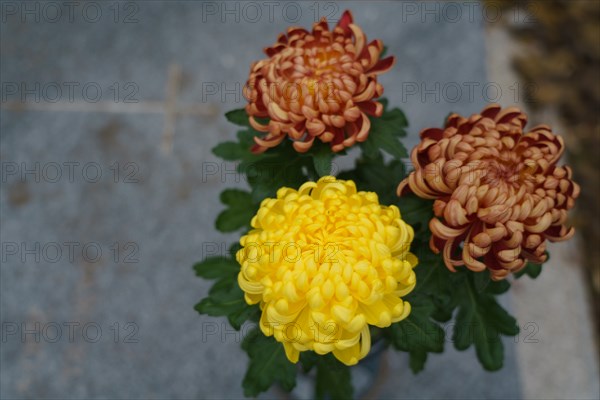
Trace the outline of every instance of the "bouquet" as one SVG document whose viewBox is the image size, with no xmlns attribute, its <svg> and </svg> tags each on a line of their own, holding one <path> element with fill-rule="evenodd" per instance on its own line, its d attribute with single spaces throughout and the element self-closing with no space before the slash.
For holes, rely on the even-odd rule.
<svg viewBox="0 0 600 400">
<path fill-rule="evenodd" d="M 444 351 L 445 332 L 441 325 L 453 319 L 452 342 L 459 351 L 474 346 L 478 360 L 487 371 L 499 370 L 504 362 L 501 335 L 517 335 L 518 323 L 497 301 L 497 296 L 510 290 L 510 282 L 523 276 L 537 277 L 548 256 L 546 241 L 566 241 L 575 231 L 566 225 L 567 215 L 580 191 L 569 167 L 557 165 L 565 147 L 562 139 L 544 124 L 526 130 L 527 116 L 516 107 L 503 108 L 492 103 L 473 116 L 449 115 L 441 126 L 420 131 L 420 143 L 411 151 L 409 168 L 401 161 L 410 156 L 402 142 L 408 122 L 403 112 L 382 98 L 384 90 L 377 77 L 391 69 L 395 61 L 380 40 L 369 41 L 348 10 L 331 30 L 324 18 L 309 30 L 291 26 L 265 53 L 266 57 L 252 64 L 244 93 L 248 103 L 244 109 L 227 112 L 226 119 L 239 127 L 236 141 L 218 144 L 213 154 L 236 163 L 238 172 L 245 175 L 250 190 L 227 189 L 219 196 L 226 208 L 217 217 L 216 228 L 222 232 L 242 232 L 239 242 L 231 247 L 229 257 L 210 257 L 193 266 L 197 276 L 215 281 L 207 296 L 195 306 L 198 313 L 225 317 L 237 331 L 246 323 L 253 327 L 241 343 L 250 360 L 243 384 L 246 396 L 256 396 L 274 385 L 291 392 L 299 374 L 312 374 L 316 398 L 352 398 L 353 390 L 350 368 L 364 361 L 376 345 L 409 353 L 409 367 L 415 374 L 425 367 L 428 354 Z M 332 166 L 354 146 L 360 150 L 353 169 L 333 172 Z"/>
</svg>

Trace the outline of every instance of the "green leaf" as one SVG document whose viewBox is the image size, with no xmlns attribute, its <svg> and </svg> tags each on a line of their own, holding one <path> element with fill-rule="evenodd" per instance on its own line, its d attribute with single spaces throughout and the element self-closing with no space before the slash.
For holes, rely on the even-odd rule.
<svg viewBox="0 0 600 400">
<path fill-rule="evenodd" d="M 330 175 L 332 166 L 332 162 L 334 154 L 328 146 L 322 146 L 319 150 L 312 155 L 314 167 L 319 177 Z"/>
<path fill-rule="evenodd" d="M 256 397 L 258 394 L 267 390 L 275 383 L 279 383 L 284 390 L 290 391 L 295 387 L 296 381 L 296 370 L 295 365 L 288 360 L 285 354 L 282 344 L 278 342 L 272 337 L 268 337 L 262 334 L 259 330 L 255 328 L 247 335 L 242 344 L 242 348 L 248 353 L 250 360 L 246 374 L 243 380 L 244 394 L 249 397 Z"/>
<path fill-rule="evenodd" d="M 201 314 L 205 314 L 211 316 L 223 316 L 227 317 L 231 325 L 237 330 L 241 329 L 241 325 L 257 312 L 258 306 L 251 306 L 247 304 L 244 298 L 244 293 L 237 284 L 235 277 L 220 279 L 211 289 L 208 296 L 201 301 L 195 306 L 195 310 Z"/>
<path fill-rule="evenodd" d="M 444 345 L 444 330 L 436 323 L 432 319 L 432 315 L 435 310 L 435 307 L 430 299 L 420 294 L 409 296 L 409 301 L 411 305 L 411 311 L 407 318 L 399 322 L 392 324 L 389 332 L 391 343 L 399 350 L 409 352 L 411 361 L 411 368 L 415 374 L 423 369 L 427 356 L 427 352 L 432 352 L 439 353 L 443 351 Z"/>
<path fill-rule="evenodd" d="M 408 126 L 408 122 L 403 112 L 398 108 L 387 110 L 387 99 L 379 99 L 384 107 L 384 111 L 381 117 L 370 117 L 371 125 L 369 136 L 366 141 L 360 144 L 366 158 L 373 158 L 382 150 L 396 158 L 403 158 L 408 157 L 408 153 L 405 147 L 400 141 L 400 137 L 406 136 L 405 128 Z"/>
<path fill-rule="evenodd" d="M 221 202 L 228 206 L 228 207 L 218 215 L 216 222 L 216 228 L 222 232 L 232 232 L 244 227 L 249 227 L 250 222 L 258 207 L 253 202 L 250 193 L 237 189 L 227 189 L 220 194 Z"/>
<path fill-rule="evenodd" d="M 242 247 L 238 240 L 237 242 L 232 243 L 229 248 L 228 250 L 228 254 L 229 254 L 231 258 L 235 259 L 237 253 Z"/>
<path fill-rule="evenodd" d="M 520 278 L 524 275 L 526 275 L 533 279 L 537 278 L 541 273 L 542 269 L 542 264 L 537 264 L 529 262 L 528 262 L 526 266 L 522 269 L 514 274 L 516 278 Z"/>
<path fill-rule="evenodd" d="M 238 109 L 227 112 L 225 115 L 226 119 L 230 122 L 237 125 L 242 126 L 250 126 L 248 116 L 245 110 L 246 109 Z"/>
<path fill-rule="evenodd" d="M 428 243 L 416 240 L 411 247 L 411 251 L 417 255 L 419 263 L 415 269 L 415 273 L 417 278 L 417 286 L 413 292 L 428 296 L 435 308 L 431 315 L 436 321 L 445 322 L 451 319 L 455 308 L 457 304 L 457 294 L 455 288 L 456 275 L 447 269 L 441 256 L 433 253 L 429 248 Z"/>
<path fill-rule="evenodd" d="M 304 351 L 300 353 L 300 362 L 301 362 L 304 373 L 308 373 L 313 368 L 316 366 L 318 361 L 321 356 L 316 353 L 312 351 Z"/>
<path fill-rule="evenodd" d="M 411 313 L 403 320 L 391 325 L 392 342 L 397 349 L 405 351 L 420 350 L 435 352 L 442 352 L 444 345 L 444 332 L 442 328 L 430 318 L 435 308 L 429 299 L 422 297 L 413 296 L 410 301 L 411 305 Z"/>
<path fill-rule="evenodd" d="M 510 289 L 510 283 L 506 280 L 503 280 L 499 281 L 490 281 L 490 282 L 485 290 L 486 292 L 494 295 L 498 295 L 502 294 L 506 292 Z"/>
<path fill-rule="evenodd" d="M 225 142 L 219 144 L 212 149 L 213 154 L 227 161 L 234 161 L 243 160 L 247 162 L 265 157 L 265 154 L 252 154 L 251 149 L 254 144 L 254 136 L 261 136 L 261 134 L 250 127 L 247 129 L 239 131 L 237 134 L 238 142 Z"/>
<path fill-rule="evenodd" d="M 379 152 L 375 157 L 371 158 L 366 157 L 357 159 L 355 168 L 351 171 L 345 171 L 337 175 L 342 179 L 351 179 L 356 183 L 359 190 L 366 191 L 371 191 L 377 193 L 381 204 L 392 204 L 396 203 L 398 199 L 396 193 L 397 182 L 400 182 L 405 176 L 405 168 L 403 163 L 398 160 L 393 160 L 386 164 L 382 156 Z"/>
<path fill-rule="evenodd" d="M 276 148 L 270 150 L 259 159 L 250 163 L 245 162 L 241 163 L 238 170 L 246 175 L 248 182 L 252 188 L 252 200 L 257 204 L 268 197 L 275 197 L 277 190 L 282 187 L 286 187 L 297 188 L 308 180 L 303 170 L 308 164 L 312 164 L 312 160 L 308 157 L 302 156 L 295 151 L 290 144 L 284 142 Z"/>
<path fill-rule="evenodd" d="M 367 139 L 365 142 L 360 143 L 361 151 L 362 149 L 362 154 L 365 158 L 370 159 L 375 159 L 381 156 L 382 153 L 379 149 L 378 143 L 376 143 L 376 141 Z"/>
<path fill-rule="evenodd" d="M 477 292 L 472 278 L 464 280 L 460 292 L 459 309 L 456 318 L 456 324 L 454 328 L 453 338 L 456 349 L 465 350 L 474 344 L 478 358 L 484 369 L 492 371 L 500 369 L 503 364 L 503 346 L 500 335 L 518 335 L 519 329 L 516 320 L 503 309 L 490 294 Z"/>
<path fill-rule="evenodd" d="M 491 281 L 489 272 L 486 268 L 486 270 L 479 272 L 473 272 L 474 281 L 475 287 L 479 293 L 483 292 L 487 288 Z"/>
<path fill-rule="evenodd" d="M 255 155 L 249 152 L 250 147 L 255 144 L 254 139 L 255 136 L 260 136 L 260 133 L 256 131 L 252 128 L 246 130 L 242 130 L 237 132 L 237 136 L 240 146 L 241 146 L 248 151 L 248 153 L 254 157 L 259 157 L 262 155 Z"/>
<path fill-rule="evenodd" d="M 239 143 L 235 142 L 224 142 L 219 144 L 212 149 L 213 154 L 225 160 L 230 161 L 234 161 L 242 159 L 250 153 L 248 148 L 242 147 Z"/>
<path fill-rule="evenodd" d="M 369 145 L 365 145 L 366 150 L 365 151 L 370 154 L 373 154 L 373 149 L 368 146 L 372 145 L 388 153 L 394 157 L 399 159 L 408 157 L 408 153 L 406 149 L 402 143 L 389 131 L 381 131 L 376 133 L 372 130 L 367 141 L 362 143 L 369 143 Z"/>
<path fill-rule="evenodd" d="M 240 270 L 240 266 L 235 259 L 223 257 L 211 257 L 193 265 L 193 267 L 197 276 L 207 279 L 217 279 L 238 274 Z"/>
<path fill-rule="evenodd" d="M 420 198 L 413 194 L 405 194 L 397 200 L 396 204 L 397 204 L 400 210 L 402 219 L 414 228 L 416 233 L 420 228 L 424 231 L 428 231 L 428 226 L 429 222 L 433 216 L 433 201 Z"/>
<path fill-rule="evenodd" d="M 427 358 L 427 352 L 420 350 L 409 351 L 409 365 L 413 373 L 416 374 L 424 369 Z"/>
<path fill-rule="evenodd" d="M 315 393 L 317 399 L 329 399 L 333 400 L 344 399 L 352 399 L 353 391 L 350 368 L 339 361 L 330 353 L 319 357 L 317 364 L 317 369 Z"/>
</svg>

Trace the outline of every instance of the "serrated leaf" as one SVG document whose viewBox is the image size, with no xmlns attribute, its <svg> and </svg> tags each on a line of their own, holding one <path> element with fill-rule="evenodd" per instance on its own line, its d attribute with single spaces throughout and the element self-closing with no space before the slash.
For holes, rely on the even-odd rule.
<svg viewBox="0 0 600 400">
<path fill-rule="evenodd" d="M 230 161 L 235 161 L 243 158 L 249 151 L 241 147 L 239 143 L 233 142 L 225 142 L 219 144 L 212 149 L 213 154 L 225 160 Z"/>
<path fill-rule="evenodd" d="M 353 391 L 350 368 L 339 361 L 330 353 L 319 357 L 317 364 L 317 369 L 315 393 L 317 399 L 329 399 L 333 400 L 346 399 L 352 399 Z"/>
<path fill-rule="evenodd" d="M 367 141 L 371 141 L 373 145 L 382 150 L 386 152 L 392 156 L 398 159 L 408 157 L 408 153 L 406 149 L 402 143 L 389 131 L 382 131 L 375 133 L 372 131 Z M 369 152 L 373 152 L 370 149 Z"/>
<path fill-rule="evenodd" d="M 244 165 L 245 171 L 248 181 L 252 188 L 252 201 L 258 203 L 268 197 L 275 197 L 277 190 L 282 187 L 288 187 L 297 188 L 308 180 L 302 169 L 306 162 L 311 162 L 307 157 L 301 158 L 296 155 L 287 156 L 283 154 L 261 159 L 251 164 Z"/>
<path fill-rule="evenodd" d="M 428 296 L 435 307 L 435 309 L 430 316 L 436 321 L 445 322 L 451 319 L 454 310 L 457 304 L 457 296 L 454 279 L 456 274 L 451 273 L 444 264 L 442 257 L 433 253 L 426 242 L 416 240 L 411 247 L 411 251 L 418 256 L 419 263 L 415 269 L 415 273 L 417 278 L 417 286 L 413 292 Z M 425 235 L 429 236 L 429 232 Z"/>
<path fill-rule="evenodd" d="M 247 352 L 250 359 L 249 365 L 243 381 L 244 395 L 255 398 L 258 394 L 267 390 L 275 383 L 279 383 L 284 390 L 290 391 L 295 387 L 296 381 L 296 370 L 295 365 L 288 360 L 285 354 L 282 344 L 278 342 L 272 337 L 264 336 L 259 330 L 255 328 L 247 335 L 242 344 L 242 348 Z"/>
<path fill-rule="evenodd" d="M 368 139 L 364 142 L 360 143 L 362 154 L 365 158 L 370 159 L 376 159 L 382 155 L 378 145 L 375 140 L 368 140 Z"/>
<path fill-rule="evenodd" d="M 312 157 L 314 167 L 319 177 L 330 175 L 332 166 L 332 162 L 334 155 L 332 151 L 328 148 L 322 147 L 319 151 L 314 153 Z"/>
<path fill-rule="evenodd" d="M 251 306 L 246 303 L 243 292 L 236 283 L 235 276 L 231 278 L 224 278 L 217 282 L 211 289 L 208 296 L 201 301 L 195 306 L 195 310 L 201 314 L 205 314 L 211 316 L 223 316 L 227 317 L 230 323 L 236 330 L 240 329 L 242 324 L 252 316 L 257 310 L 257 306 Z"/>
<path fill-rule="evenodd" d="M 434 352 L 442 352 L 444 344 L 444 330 L 430 318 L 435 308 L 431 302 L 426 298 L 413 297 L 410 301 L 411 305 L 411 312 L 405 319 L 391 325 L 392 338 L 392 342 L 397 349 L 407 351 L 420 350 Z"/>
<path fill-rule="evenodd" d="M 404 221 L 415 228 L 419 228 L 428 229 L 428 224 L 433 215 L 433 201 L 419 198 L 419 197 L 413 194 L 405 194 L 397 200 L 397 204 L 400 210 L 401 216 Z"/>
<path fill-rule="evenodd" d="M 489 271 L 486 268 L 486 270 L 479 272 L 473 272 L 473 277 L 476 290 L 480 293 L 484 291 L 488 286 L 489 285 L 491 280 Z"/>
<path fill-rule="evenodd" d="M 502 280 L 500 281 L 490 281 L 490 282 L 485 290 L 488 293 L 495 295 L 503 294 L 509 290 L 511 285 L 510 284 L 507 280 Z"/>
<path fill-rule="evenodd" d="M 478 358 L 484 369 L 492 371 L 500 369 L 503 364 L 503 345 L 499 334 L 510 335 L 517 335 L 519 330 L 516 320 L 505 311 L 496 301 L 492 295 L 485 293 L 478 293 L 471 279 L 465 279 L 461 288 L 461 296 L 453 336 L 454 346 L 459 350 L 465 350 L 474 344 Z"/>
<path fill-rule="evenodd" d="M 221 193 L 220 199 L 222 203 L 228 206 L 228 208 L 221 212 L 218 216 L 215 224 L 217 229 L 222 232 L 232 232 L 244 227 L 248 227 L 252 218 L 257 210 L 257 205 L 252 200 L 250 193 L 237 189 L 227 189 Z"/>
<path fill-rule="evenodd" d="M 251 152 L 251 149 L 254 144 L 254 136 L 261 136 L 261 134 L 250 127 L 248 129 L 242 130 L 237 132 L 238 142 L 225 142 L 219 144 L 212 149 L 213 154 L 227 161 L 234 161 L 243 160 L 247 162 L 260 159 L 262 157 L 267 157 L 263 154 L 255 154 Z"/>
<path fill-rule="evenodd" d="M 405 168 L 403 162 L 394 159 L 386 164 L 380 152 L 378 155 L 373 158 L 364 157 L 357 160 L 355 168 L 351 171 L 344 171 L 337 175 L 341 179 L 351 179 L 356 183 L 359 190 L 366 191 L 371 191 L 377 193 L 381 204 L 392 204 L 397 201 L 396 190 L 396 184 L 402 180 L 405 176 Z"/>
<path fill-rule="evenodd" d="M 523 277 L 521 276 L 526 275 L 533 279 L 537 278 L 541 273 L 542 269 L 542 264 L 536 264 L 529 262 L 528 262 L 526 266 L 522 269 L 513 275 L 518 278 Z"/>
<path fill-rule="evenodd" d="M 368 158 L 372 158 L 377 156 L 381 149 L 396 158 L 403 158 L 408 157 L 408 152 L 399 138 L 406 135 L 404 128 L 408 127 L 408 122 L 403 112 L 398 107 L 387 111 L 387 99 L 379 99 L 384 108 L 383 114 L 379 117 L 374 117 L 370 118 L 371 124 L 369 135 L 366 141 L 361 143 L 361 147 L 363 151 L 363 155 Z"/>
<path fill-rule="evenodd" d="M 246 109 L 238 109 L 227 112 L 225 115 L 226 119 L 230 122 L 237 125 L 242 126 L 250 126 L 248 116 L 245 110 Z"/>
<path fill-rule="evenodd" d="M 402 136 L 406 136 L 406 132 L 402 129 L 397 128 L 405 128 L 409 126 L 406 116 L 402 110 L 398 108 L 394 108 L 388 111 L 386 110 L 382 116 L 379 124 L 385 123 L 393 131 L 395 135 Z"/>
<path fill-rule="evenodd" d="M 211 257 L 193 265 L 193 267 L 197 276 L 207 279 L 217 279 L 232 275 L 237 275 L 240 270 L 240 265 L 234 259 L 223 257 Z"/>
<path fill-rule="evenodd" d="M 424 369 L 427 359 L 427 352 L 420 350 L 409 351 L 409 365 L 413 373 L 416 374 Z"/>
<path fill-rule="evenodd" d="M 251 197 L 249 193 L 243 190 L 237 189 L 225 189 L 220 195 L 220 201 L 224 204 L 231 206 L 238 206 L 246 203 L 250 201 Z"/>
<path fill-rule="evenodd" d="M 314 352 L 312 351 L 304 351 L 300 353 L 300 360 L 304 372 L 307 373 L 315 367 L 317 363 L 320 356 Z"/>
<path fill-rule="evenodd" d="M 237 252 L 242 248 L 241 244 L 237 241 L 233 243 L 230 246 L 228 250 L 228 254 L 229 254 L 231 258 L 235 259 Z"/>
<path fill-rule="evenodd" d="M 254 139 L 255 136 L 260 136 L 260 133 L 251 128 L 243 130 L 237 132 L 237 137 L 240 145 L 249 152 L 252 145 L 255 144 Z M 255 155 L 251 153 L 254 156 L 258 157 L 261 155 Z"/>
</svg>

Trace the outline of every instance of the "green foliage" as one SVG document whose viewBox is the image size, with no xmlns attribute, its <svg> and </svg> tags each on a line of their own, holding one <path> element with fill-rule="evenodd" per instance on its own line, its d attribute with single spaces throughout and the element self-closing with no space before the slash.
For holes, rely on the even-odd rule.
<svg viewBox="0 0 600 400">
<path fill-rule="evenodd" d="M 212 287 L 219 290 L 212 290 L 209 296 L 205 298 L 195 306 L 195 310 L 201 314 L 205 314 L 211 316 L 223 316 L 227 317 L 229 322 L 236 330 L 240 329 L 242 324 L 249 319 L 255 314 L 257 308 L 249 306 L 245 301 L 243 292 L 238 286 L 226 287 L 222 285 Z"/>
<path fill-rule="evenodd" d="M 510 283 L 506 280 L 503 280 L 499 281 L 490 281 L 485 290 L 488 294 L 498 295 L 502 294 L 506 292 L 510 289 Z"/>
<path fill-rule="evenodd" d="M 234 189 L 227 189 L 220 194 L 220 201 L 228 207 L 218 215 L 216 222 L 216 228 L 222 232 L 232 232 L 244 228 L 249 229 L 250 221 L 258 209 L 258 205 L 252 202 L 251 194 L 245 191 Z"/>
<path fill-rule="evenodd" d="M 320 177 L 330 175 L 332 167 L 332 162 L 335 154 L 332 152 L 330 147 L 326 144 L 319 141 L 315 141 L 312 149 L 311 147 L 313 163 L 316 174 Z"/>
<path fill-rule="evenodd" d="M 369 138 L 360 144 L 361 154 L 352 170 L 339 173 L 338 178 L 355 180 L 358 190 L 375 192 L 382 204 L 398 206 L 404 221 L 413 227 L 415 234 L 410 250 L 420 259 L 415 271 L 418 285 L 406 299 L 412 307 L 408 317 L 379 332 L 395 349 L 409 353 L 410 367 L 415 374 L 424 369 L 429 354 L 444 351 L 445 333 L 440 324 L 455 318 L 453 341 L 457 349 L 464 350 L 474 345 L 478 359 L 486 370 L 498 370 L 503 364 L 503 347 L 499 335 L 515 335 L 520 331 L 515 321 L 494 298 L 510 289 L 508 281 L 492 281 L 488 271 L 474 272 L 460 266 L 455 274 L 447 268 L 440 254 L 434 254 L 429 247 L 429 222 L 433 216 L 433 201 L 422 199 L 410 194 L 397 198 L 396 187 L 408 174 L 401 160 L 409 155 L 401 141 L 408 123 L 402 111 L 398 108 L 388 109 L 387 101 L 383 98 L 384 112 L 380 118 L 372 118 Z M 264 198 L 274 197 L 280 187 L 298 188 L 303 182 L 331 174 L 335 157 L 345 154 L 332 152 L 329 144 L 316 140 L 308 152 L 298 153 L 288 139 L 260 154 L 252 154 L 253 137 L 262 135 L 250 126 L 245 111 L 241 109 L 226 113 L 227 120 L 242 128 L 237 134 L 237 141 L 221 143 L 213 149 L 213 153 L 224 160 L 237 163 L 237 170 L 248 184 L 248 190 L 227 189 L 221 193 L 220 200 L 226 207 L 217 217 L 216 226 L 222 233 L 250 229 L 250 222 Z M 234 256 L 240 245 L 236 243 L 231 246 L 229 257 L 211 257 L 193 266 L 197 276 L 215 281 L 207 296 L 194 307 L 202 314 L 227 317 L 231 325 L 238 330 L 247 321 L 259 321 L 260 306 L 247 304 L 237 282 L 240 267 Z M 249 354 L 250 362 L 243 383 L 245 396 L 256 396 L 276 383 L 288 391 L 295 387 L 297 367 L 286 359 L 283 345 L 255 328 L 244 340 L 241 347 Z M 350 368 L 338 361 L 332 354 L 322 355 L 308 351 L 300 353 L 300 363 L 305 373 L 316 369 L 315 397 L 323 399 L 347 399 L 353 396 Z M 542 266 L 529 263 L 517 276 L 528 275 L 533 278 L 539 275 Z"/>
<path fill-rule="evenodd" d="M 494 371 L 500 369 L 503 364 L 503 345 L 500 338 L 500 334 L 513 336 L 519 334 L 519 328 L 515 319 L 506 312 L 497 302 L 492 294 L 485 292 L 479 292 L 475 286 L 473 273 L 462 273 L 463 278 L 459 290 L 459 302 L 453 336 L 454 346 L 459 350 L 465 350 L 471 346 L 475 346 L 477 356 L 483 367 L 487 370 Z"/>
<path fill-rule="evenodd" d="M 413 309 L 419 318 L 424 314 L 428 315 L 429 320 L 419 319 L 420 327 L 426 327 L 433 320 L 444 322 L 448 321 L 455 315 L 453 338 L 456 349 L 463 350 L 475 344 L 477 357 L 486 370 L 496 370 L 502 367 L 503 361 L 503 348 L 500 335 L 517 335 L 519 330 L 515 320 L 495 301 L 495 296 L 506 292 L 511 285 L 506 281 L 491 281 L 489 271 L 475 272 L 459 267 L 457 274 L 449 271 L 440 255 L 434 254 L 429 248 L 428 240 L 431 234 L 428 227 L 429 220 L 433 217 L 431 201 L 424 200 L 412 195 L 405 195 L 397 202 L 403 219 L 415 228 L 415 237 L 411 249 L 419 259 L 419 265 L 414 269 L 417 276 L 417 286 L 411 296 L 424 296 L 430 300 L 425 314 L 422 310 Z M 417 372 L 423 368 L 427 358 L 427 353 L 433 351 L 420 348 L 413 343 L 403 343 L 401 350 L 410 352 L 410 368 Z M 393 344 L 399 349 L 398 343 Z M 435 331 L 430 327 L 430 333 Z"/>
<path fill-rule="evenodd" d="M 429 231 L 428 224 L 433 216 L 433 201 L 422 199 L 413 194 L 406 194 L 395 201 L 400 210 L 402 219 L 407 223 L 412 226 L 415 231 L 415 238 L 428 241 L 430 232 Z"/>
<path fill-rule="evenodd" d="M 305 351 L 300 353 L 299 360 L 302 366 L 304 372 L 307 373 L 311 371 L 317 364 L 318 361 L 320 357 L 318 354 L 312 351 Z"/>
<path fill-rule="evenodd" d="M 421 371 L 424 367 L 428 352 L 441 353 L 444 348 L 444 331 L 431 317 L 436 308 L 428 296 L 417 295 L 409 296 L 408 300 L 411 305 L 411 312 L 408 317 L 401 321 L 393 324 L 389 330 L 390 340 L 396 349 L 409 352 L 411 361 L 410 366 L 414 373 Z"/>
<path fill-rule="evenodd" d="M 490 274 L 488 270 L 487 269 L 485 270 L 480 272 L 476 272 L 473 274 L 474 284 L 476 289 L 478 293 L 480 293 L 484 292 L 486 288 L 487 288 L 491 281 Z"/>
<path fill-rule="evenodd" d="M 278 383 L 285 391 L 290 391 L 296 386 L 296 367 L 286 357 L 284 349 L 282 344 L 277 342 L 274 338 L 265 336 L 259 329 L 255 328 L 246 336 L 242 344 L 242 349 L 247 352 L 250 360 L 247 371 L 242 384 L 246 396 L 256 397 L 260 393 L 269 389 L 274 383 Z"/>
<path fill-rule="evenodd" d="M 529 262 L 525 267 L 518 272 L 514 274 L 516 278 L 520 278 L 524 275 L 526 275 L 533 279 L 537 278 L 541 273 L 542 271 L 542 264 L 537 264 Z"/>
<path fill-rule="evenodd" d="M 346 399 L 351 399 L 353 394 L 353 390 L 351 378 L 350 368 L 339 361 L 330 353 L 326 355 L 318 357 L 315 394 L 317 399 L 329 399 L 333 400 Z"/>
<path fill-rule="evenodd" d="M 404 164 L 398 160 L 393 160 L 389 162 L 385 162 L 382 154 L 378 153 L 373 157 L 369 158 L 365 157 L 359 158 L 356 162 L 355 168 L 351 171 L 344 171 L 339 174 L 339 179 L 350 179 L 356 182 L 358 190 L 371 191 L 377 193 L 382 204 L 394 204 L 398 198 L 396 194 L 396 186 L 405 176 L 405 171 Z"/>
<path fill-rule="evenodd" d="M 193 267 L 197 276 L 206 279 L 214 279 L 231 278 L 232 276 L 236 276 L 240 269 L 239 265 L 234 259 L 223 257 L 210 257 L 201 262 L 196 263 Z"/>
<path fill-rule="evenodd" d="M 366 141 L 361 144 L 364 156 L 370 158 L 376 157 L 382 150 L 394 157 L 398 159 L 408 157 L 408 152 L 400 140 L 400 138 L 406 136 L 405 128 L 409 125 L 403 112 L 398 107 L 387 111 L 387 99 L 380 100 L 384 107 L 384 111 L 381 117 L 377 118 L 371 118 L 371 126 L 369 135 Z"/>
<path fill-rule="evenodd" d="M 275 197 L 278 189 L 282 187 L 287 187 L 298 188 L 300 185 L 309 180 L 305 172 L 307 168 L 313 168 L 313 160 L 307 156 L 297 153 L 289 141 L 284 141 L 277 147 L 268 151 L 257 158 L 249 161 L 244 161 L 239 164 L 238 171 L 244 174 L 251 188 L 252 201 L 258 204 L 267 197 Z"/>
<path fill-rule="evenodd" d="M 240 269 L 239 265 L 234 259 L 223 257 L 212 257 L 194 265 L 195 275 L 208 279 L 216 280 L 216 282 L 209 291 L 209 295 L 198 303 L 195 307 L 195 310 L 202 314 L 213 316 L 222 316 L 227 317 L 229 322 L 236 330 L 240 329 L 242 324 L 248 320 L 256 320 L 259 312 L 258 306 L 249 306 L 244 299 L 244 294 L 237 284 L 237 275 Z"/>
<path fill-rule="evenodd" d="M 424 369 L 427 359 L 427 351 L 409 351 L 409 367 L 411 368 L 412 372 L 416 374 Z"/>
<path fill-rule="evenodd" d="M 441 256 L 434 254 L 428 249 L 427 244 L 423 243 L 420 246 L 413 242 L 413 247 L 421 251 L 416 251 L 419 259 L 419 265 L 414 269 L 417 277 L 417 287 L 412 292 L 428 296 L 435 308 L 431 314 L 432 318 L 440 322 L 446 322 L 451 319 L 457 304 L 456 288 L 455 284 L 456 276 L 450 271 L 446 267 Z"/>
<path fill-rule="evenodd" d="M 250 126 L 249 123 L 249 118 L 244 108 L 241 109 L 238 109 L 230 111 L 225 114 L 226 119 L 230 122 L 236 125 L 245 127 Z"/>
</svg>

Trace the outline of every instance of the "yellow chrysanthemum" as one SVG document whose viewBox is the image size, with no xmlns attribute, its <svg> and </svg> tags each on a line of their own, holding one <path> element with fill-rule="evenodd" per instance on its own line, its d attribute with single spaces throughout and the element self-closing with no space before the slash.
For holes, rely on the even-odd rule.
<svg viewBox="0 0 600 400">
<path fill-rule="evenodd" d="M 369 325 L 383 328 L 406 317 L 410 312 L 410 304 L 400 298 L 412 291 L 416 282 L 414 271 L 418 259 L 408 251 L 413 238 L 413 229 L 402 220 L 398 207 L 379 205 L 377 194 L 370 192 L 357 192 L 355 182 L 341 180 L 328 176 L 301 186 L 299 190 L 280 188 L 275 199 L 269 198 L 263 201 L 257 214 L 251 222 L 253 229 L 239 241 L 243 247 L 236 255 L 241 266 L 238 281 L 249 304 L 259 303 L 262 310 L 260 326 L 263 333 L 283 343 L 288 360 L 298 362 L 299 351 L 312 350 L 319 354 L 333 352 L 334 356 L 346 365 L 354 365 L 369 352 L 371 343 Z"/>
</svg>

